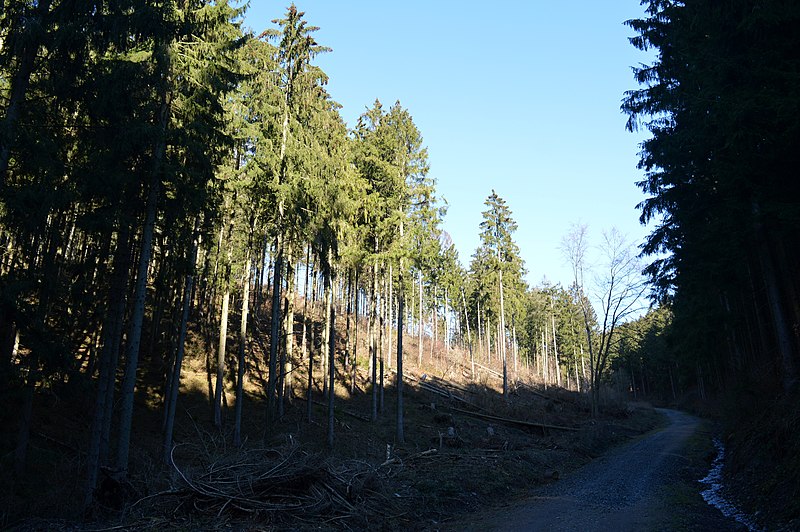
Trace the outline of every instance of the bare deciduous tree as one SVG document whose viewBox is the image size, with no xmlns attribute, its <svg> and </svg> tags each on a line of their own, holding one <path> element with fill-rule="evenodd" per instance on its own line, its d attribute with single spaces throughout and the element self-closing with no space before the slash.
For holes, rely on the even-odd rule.
<svg viewBox="0 0 800 532">
<path fill-rule="evenodd" d="M 562 240 L 561 247 L 563 253 L 573 270 L 573 290 L 582 312 L 590 360 L 590 398 L 592 415 L 596 416 L 599 410 L 600 390 L 601 379 L 607 367 L 617 328 L 625 319 L 640 309 L 639 303 L 646 288 L 635 246 L 615 228 L 602 233 L 602 242 L 597 248 L 597 261 L 593 264 L 588 264 L 589 246 L 587 225 L 573 224 Z M 592 285 L 587 289 L 584 282 L 586 270 L 592 275 Z"/>
</svg>

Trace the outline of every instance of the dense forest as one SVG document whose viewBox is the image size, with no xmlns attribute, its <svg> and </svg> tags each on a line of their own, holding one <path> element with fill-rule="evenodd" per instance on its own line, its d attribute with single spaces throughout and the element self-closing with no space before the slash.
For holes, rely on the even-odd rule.
<svg viewBox="0 0 800 532">
<path fill-rule="evenodd" d="M 359 372 L 367 369 L 372 421 L 384 414 L 384 377 L 391 366 L 397 367 L 395 442 L 404 442 L 402 359 L 411 355 L 419 367 L 432 356 L 462 360 L 475 378 L 477 366 L 502 371 L 504 397 L 523 370 L 539 374 L 543 383 L 587 391 L 599 378 L 584 334 L 595 334 L 594 314 L 578 302 L 581 288 L 528 288 L 514 235 L 516 225 L 504 199 L 493 191 L 486 199 L 479 246 L 465 270 L 441 224 L 447 208 L 428 173 L 427 150 L 410 114 L 399 102 L 387 108 L 376 100 L 349 131 L 325 88 L 327 77 L 314 63 L 316 55 L 330 51 L 314 39 L 315 29 L 293 5 L 259 36 L 242 32 L 242 10 L 223 2 L 176 2 L 158 6 L 137 2 L 102 5 L 12 2 L 3 9 L 3 69 L 2 294 L 0 318 L 3 388 L 19 407 L 16 431 L 6 430 L 6 458 L 18 477 L 24 479 L 37 400 L 42 394 L 75 397 L 87 414 L 83 505 L 92 508 L 101 476 L 126 480 L 136 443 L 137 393 L 162 410 L 163 461 L 171 458 L 185 356 L 205 356 L 211 422 L 237 446 L 259 426 L 265 441 L 286 429 L 279 426 L 289 402 L 304 397 L 311 422 L 313 400 L 319 395 L 327 401 L 327 442 L 334 447 L 334 392 L 339 386 L 357 393 Z M 266 408 L 256 421 L 242 417 L 246 391 L 255 382 Z M 402 347 L 404 335 L 415 342 L 413 353 Z"/>
<path fill-rule="evenodd" d="M 798 412 L 798 366 L 800 362 L 800 300 L 798 239 L 800 227 L 800 184 L 798 180 L 800 129 L 800 37 L 794 29 L 800 19 L 800 5 L 779 1 L 685 2 L 646 1 L 647 17 L 627 23 L 639 35 L 631 40 L 636 47 L 658 51 L 655 63 L 635 69 L 635 78 L 644 87 L 627 93 L 621 109 L 629 116 L 628 128 L 647 127 L 653 136 L 642 145 L 640 167 L 645 175 L 639 185 L 648 197 L 640 205 L 642 221 L 656 225 L 643 247 L 643 253 L 654 258 L 646 269 L 655 298 L 663 305 L 624 327 L 617 365 L 628 373 L 633 390 L 673 400 L 690 388 L 697 404 L 716 407 L 725 419 L 725 436 L 732 449 L 731 469 L 790 517 L 800 516 Z"/>
<path fill-rule="evenodd" d="M 354 126 L 344 123 L 315 59 L 331 51 L 314 37 L 317 29 L 294 4 L 258 35 L 243 30 L 244 9 L 226 1 L 193 0 L 81 2 L 4 0 L 0 19 L 0 388 L 14 415 L 5 415 L 0 449 L 7 476 L 22 486 L 32 466 L 32 438 L 44 438 L 36 426 L 54 401 L 69 402 L 80 414 L 75 426 L 79 500 L 70 518 L 108 507 L 108 485 L 124 487 L 144 469 L 174 467 L 177 425 L 217 433 L 233 450 L 293 439 L 293 422 L 324 423 L 325 445 L 336 447 L 341 401 L 361 396 L 367 406 L 359 415 L 374 423 L 392 416 L 394 446 L 406 440 L 404 382 L 438 366 L 455 367 L 477 387 L 496 374 L 502 400 L 510 406 L 521 386 L 573 391 L 589 419 L 622 399 L 648 399 L 709 411 L 751 431 L 727 432 L 742 471 L 754 446 L 785 466 L 786 476 L 770 478 L 766 490 L 789 490 L 800 473 L 796 407 L 800 311 L 798 265 L 798 160 L 798 7 L 786 2 L 645 2 L 646 16 L 629 22 L 635 47 L 658 51 L 655 63 L 634 69 L 639 88 L 626 93 L 622 106 L 630 129 L 645 127 L 653 134 L 642 146 L 641 219 L 655 228 L 640 250 L 612 229 L 594 245 L 585 226 L 574 225 L 563 239 L 562 251 L 574 274 L 571 285 L 529 286 L 515 235 L 517 225 L 502 195 L 488 189 L 479 228 L 480 243 L 465 268 L 443 224 L 448 205 L 437 191 L 422 133 L 401 103 L 370 102 Z M 145 426 L 156 412 L 160 449 L 143 462 Z M 179 414 L 198 392 L 205 406 L 193 428 Z M 642 316 L 648 286 L 653 302 Z M 25 515 L 5 510 L 3 520 Z"/>
</svg>

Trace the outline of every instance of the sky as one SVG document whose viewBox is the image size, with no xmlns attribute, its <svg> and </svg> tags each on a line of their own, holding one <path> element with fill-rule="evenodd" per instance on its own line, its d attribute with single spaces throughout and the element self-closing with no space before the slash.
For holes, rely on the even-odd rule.
<svg viewBox="0 0 800 532">
<path fill-rule="evenodd" d="M 350 128 L 377 97 L 386 107 L 398 100 L 411 113 L 429 151 L 430 174 L 449 206 L 443 224 L 457 248 L 461 262 L 466 267 L 479 243 L 479 227 L 485 199 L 494 191 L 506 201 L 519 228 L 514 236 L 528 271 L 527 280 L 533 287 L 546 281 L 569 286 L 572 276 L 559 248 L 561 240 L 574 222 L 588 225 L 590 243 L 600 244 L 601 231 L 615 227 L 638 244 L 650 230 L 640 225 L 636 204 L 645 198 L 635 184 L 643 175 L 637 168 L 639 146 L 645 135 L 625 131 L 626 118 L 619 109 L 625 91 L 637 88 L 630 68 L 653 60 L 627 42 L 634 32 L 623 21 L 644 16 L 639 0 L 553 2 L 540 0 L 493 2 L 441 0 L 430 1 L 298 0 L 296 4 L 310 25 L 317 26 L 316 42 L 333 49 L 314 61 L 329 75 L 328 93 L 342 106 L 341 115 Z M 286 12 L 289 2 L 252 0 L 244 24 L 258 34 Z"/>
</svg>

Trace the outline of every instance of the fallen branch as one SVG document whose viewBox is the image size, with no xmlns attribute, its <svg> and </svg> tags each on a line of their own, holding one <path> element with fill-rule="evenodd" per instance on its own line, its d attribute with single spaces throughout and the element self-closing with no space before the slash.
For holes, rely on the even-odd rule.
<svg viewBox="0 0 800 532">
<path fill-rule="evenodd" d="M 518 387 L 522 387 L 526 389 L 535 395 L 552 401 L 559 402 L 563 402 L 562 400 L 542 393 L 536 390 L 531 386 L 527 384 L 522 382 L 516 381 L 515 385 Z M 490 374 L 498 378 L 503 378 L 503 374 L 492 369 L 477 363 L 474 365 L 479 368 L 484 370 Z"/>
<path fill-rule="evenodd" d="M 414 459 L 438 453 L 438 448 L 432 448 L 410 456 L 405 459 L 405 461 L 409 461 Z M 395 457 L 387 460 L 377 467 L 381 467 L 403 461 L 399 458 Z"/>
<path fill-rule="evenodd" d="M 435 386 L 430 384 L 423 381 L 419 383 L 420 388 L 431 392 L 444 397 L 450 398 L 454 397 L 452 394 L 446 391 L 442 390 Z"/>
<path fill-rule="evenodd" d="M 337 523 L 337 528 L 356 529 L 369 529 L 369 518 L 387 513 L 398 512 L 397 502 L 385 496 L 382 484 L 397 471 L 397 466 L 380 471 L 372 464 L 355 460 L 338 463 L 320 460 L 320 456 L 304 452 L 294 445 L 278 449 L 246 449 L 211 457 L 204 465 L 192 466 L 180 463 L 180 455 L 195 456 L 194 448 L 188 444 L 180 444 L 173 447 L 168 458 L 170 467 L 175 473 L 179 484 L 171 489 L 141 498 L 133 504 L 140 515 L 157 515 L 165 509 L 174 509 L 175 505 L 190 514 L 203 515 L 218 520 L 238 519 L 244 515 L 258 516 L 262 521 L 277 529 L 319 529 L 321 523 Z"/>
<path fill-rule="evenodd" d="M 338 411 L 360 420 L 370 422 L 371 420 L 369 417 L 358 413 L 343 409 L 337 408 Z M 327 408 L 327 403 L 323 403 L 318 401 L 312 400 L 312 403 Z"/>
<path fill-rule="evenodd" d="M 423 381 L 419 381 L 420 388 L 450 399 L 460 402 L 476 409 L 486 411 L 486 409 L 475 404 L 465 399 L 454 394 L 450 391 L 442 388 L 431 382 Z"/>
<path fill-rule="evenodd" d="M 482 365 L 476 362 L 475 365 L 477 367 L 484 370 L 490 374 L 502 379 L 503 376 L 502 373 L 496 371 L 492 369 Z"/>
<path fill-rule="evenodd" d="M 578 431 L 578 428 L 553 425 L 531 422 L 509 418 L 507 418 L 465 410 L 454 407 L 445 407 L 457 412 L 483 419 L 492 420 L 514 425 L 533 427 L 543 429 L 550 429 L 566 431 Z"/>
<path fill-rule="evenodd" d="M 443 379 L 434 378 L 437 385 L 443 386 L 444 387 L 453 389 L 464 393 L 473 394 L 473 395 L 477 393 L 476 391 L 464 387 L 453 383 Z"/>
<path fill-rule="evenodd" d="M 40 432 L 34 432 L 35 435 L 45 440 L 55 444 L 73 452 L 79 455 L 84 455 L 86 454 L 83 450 L 78 449 L 70 444 L 66 443 L 52 437 Z"/>
<path fill-rule="evenodd" d="M 555 397 L 549 396 L 536 390 L 531 386 L 527 384 L 520 382 L 516 382 L 516 386 L 524 388 L 533 394 L 542 398 L 556 402 L 564 402 L 560 399 Z"/>
</svg>

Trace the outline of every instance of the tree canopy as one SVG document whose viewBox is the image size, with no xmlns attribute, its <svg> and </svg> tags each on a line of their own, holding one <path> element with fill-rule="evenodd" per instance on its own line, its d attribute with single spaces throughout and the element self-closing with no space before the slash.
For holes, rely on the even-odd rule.
<svg viewBox="0 0 800 532">
<path fill-rule="evenodd" d="M 734 3 L 653 1 L 647 3 L 647 18 L 627 22 L 639 34 L 630 40 L 637 48 L 658 50 L 657 61 L 634 70 L 637 81 L 645 87 L 628 92 L 621 108 L 628 114 L 630 130 L 643 124 L 653 135 L 644 142 L 640 166 L 646 177 L 638 184 L 649 197 L 640 204 L 642 221 L 656 224 L 642 251 L 657 257 L 647 268 L 657 299 L 672 301 L 676 326 L 686 335 L 686 348 L 692 350 L 701 366 L 709 364 L 738 365 L 746 359 L 771 359 L 787 391 L 797 382 L 799 336 L 793 324 L 798 322 L 796 269 L 800 255 L 785 243 L 797 240 L 800 219 L 797 207 L 800 191 L 795 177 L 799 154 L 795 147 L 800 137 L 797 78 L 799 37 L 792 29 L 800 17 L 800 8 L 794 4 L 774 1 Z M 763 323 L 765 327 L 755 328 L 746 324 Z"/>
</svg>

